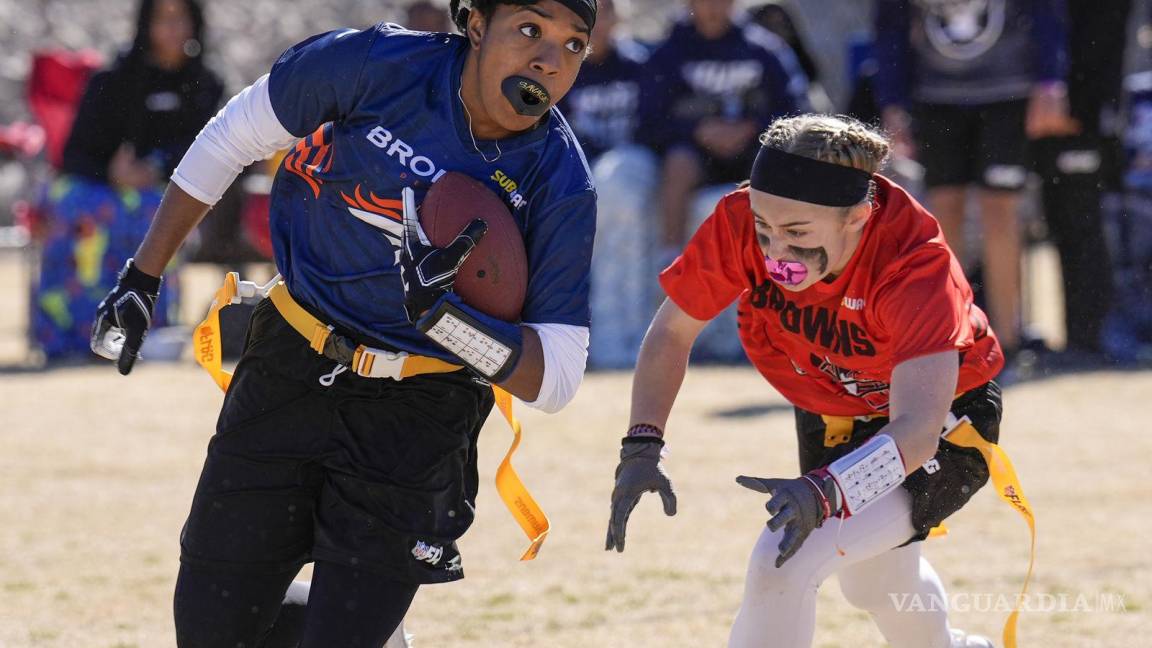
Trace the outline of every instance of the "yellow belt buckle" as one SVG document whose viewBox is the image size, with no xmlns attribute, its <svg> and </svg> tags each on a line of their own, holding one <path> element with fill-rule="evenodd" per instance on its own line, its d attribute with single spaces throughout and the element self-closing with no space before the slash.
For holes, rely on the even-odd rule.
<svg viewBox="0 0 1152 648">
<path fill-rule="evenodd" d="M 830 448 L 835 447 L 850 441 L 854 425 L 854 418 L 848 417 L 820 415 L 825 424 L 824 448 Z"/>
<path fill-rule="evenodd" d="M 318 321 L 314 326 L 313 332 L 309 342 L 312 350 L 322 355 L 327 341 L 334 329 L 331 325 L 326 326 Z"/>
<path fill-rule="evenodd" d="M 355 373 L 363 377 L 371 377 L 371 371 L 375 357 L 364 345 L 358 345 L 353 354 L 352 363 L 352 368 Z"/>
</svg>

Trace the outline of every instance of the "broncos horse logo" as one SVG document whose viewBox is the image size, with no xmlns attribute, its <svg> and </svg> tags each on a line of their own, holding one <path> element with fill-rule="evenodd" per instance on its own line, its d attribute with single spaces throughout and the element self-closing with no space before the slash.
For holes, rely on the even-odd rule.
<svg viewBox="0 0 1152 648">
<path fill-rule="evenodd" d="M 398 245 L 403 229 L 402 200 L 381 198 L 370 191 L 365 195 L 359 183 L 351 196 L 341 191 L 340 195 L 347 205 L 349 213 L 361 220 L 381 230 Z"/>
</svg>

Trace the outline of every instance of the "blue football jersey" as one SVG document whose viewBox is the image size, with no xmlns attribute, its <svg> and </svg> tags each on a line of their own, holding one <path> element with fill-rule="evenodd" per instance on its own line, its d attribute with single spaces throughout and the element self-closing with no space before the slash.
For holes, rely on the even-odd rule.
<svg viewBox="0 0 1152 648">
<path fill-rule="evenodd" d="M 394 25 L 381 24 L 369 29 L 337 31 L 316 36 L 287 50 L 273 66 L 268 83 L 272 108 L 285 130 L 302 138 L 280 166 L 272 192 L 270 217 L 276 264 L 293 296 L 338 327 L 401 350 L 452 360 L 451 356 L 410 325 L 405 314 L 398 262 L 401 227 L 401 189 L 411 186 L 419 203 L 437 177 L 448 171 L 461 172 L 481 181 L 504 200 L 524 236 L 529 269 L 527 296 L 522 315 L 525 322 L 589 326 L 589 272 L 595 227 L 595 194 L 584 155 L 560 112 L 554 107 L 535 129 L 500 141 L 473 141 L 458 90 L 469 41 L 456 35 L 407 31 Z"/>
</svg>

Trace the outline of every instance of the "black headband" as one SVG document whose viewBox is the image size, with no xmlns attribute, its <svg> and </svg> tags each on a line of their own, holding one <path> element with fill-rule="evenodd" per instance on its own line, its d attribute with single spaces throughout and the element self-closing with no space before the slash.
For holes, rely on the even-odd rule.
<svg viewBox="0 0 1152 648">
<path fill-rule="evenodd" d="M 598 9 L 597 0 L 556 0 L 562 5 L 568 8 L 584 21 L 590 32 L 594 27 Z M 462 32 L 466 32 L 467 14 L 459 10 L 471 11 L 473 7 L 473 0 L 455 0 L 450 6 L 452 18 Z M 537 0 L 502 0 L 501 4 L 525 5 L 535 4 Z"/>
<path fill-rule="evenodd" d="M 561 4 L 567 7 L 585 21 L 590 31 L 594 28 L 597 12 L 597 0 L 556 0 Z"/>
<path fill-rule="evenodd" d="M 862 170 L 798 155 L 763 145 L 756 156 L 750 179 L 751 188 L 774 195 L 810 203 L 834 207 L 846 207 L 858 204 L 867 198 L 872 175 Z"/>
</svg>

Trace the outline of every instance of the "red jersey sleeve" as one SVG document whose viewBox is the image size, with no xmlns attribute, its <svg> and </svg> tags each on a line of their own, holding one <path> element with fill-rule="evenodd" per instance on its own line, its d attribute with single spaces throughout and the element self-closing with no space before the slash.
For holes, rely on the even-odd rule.
<svg viewBox="0 0 1152 648">
<path fill-rule="evenodd" d="M 739 194 L 730 194 L 719 202 L 715 210 L 695 233 L 680 256 L 660 274 L 660 282 L 667 295 L 687 314 L 698 320 L 710 320 L 719 314 L 741 294 L 747 285 L 742 266 L 744 239 L 742 229 L 746 225 L 739 216 L 741 211 L 732 207 Z"/>
<path fill-rule="evenodd" d="M 971 298 L 971 291 L 958 265 L 945 247 L 936 245 L 925 245 L 912 253 L 877 289 L 875 295 L 877 313 L 881 323 L 893 340 L 891 361 L 893 366 L 912 358 L 952 350 L 965 350 L 973 344 L 973 330 L 968 314 Z"/>
</svg>

